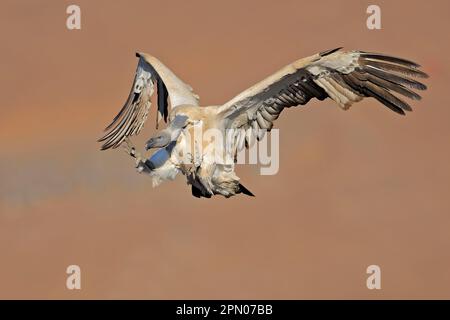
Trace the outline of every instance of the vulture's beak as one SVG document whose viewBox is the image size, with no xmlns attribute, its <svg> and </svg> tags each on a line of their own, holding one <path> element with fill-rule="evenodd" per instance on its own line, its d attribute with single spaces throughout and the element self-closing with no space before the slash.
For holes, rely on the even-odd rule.
<svg viewBox="0 0 450 320">
<path fill-rule="evenodd" d="M 171 135 L 166 132 L 162 131 L 164 132 L 160 132 L 160 134 L 149 139 L 146 144 L 145 147 L 146 150 L 148 150 L 152 148 L 161 148 L 166 147 L 171 141 L 170 136 Z"/>
<path fill-rule="evenodd" d="M 156 141 L 154 138 L 152 138 L 148 140 L 145 146 L 145 150 L 148 150 L 155 147 Z"/>
</svg>

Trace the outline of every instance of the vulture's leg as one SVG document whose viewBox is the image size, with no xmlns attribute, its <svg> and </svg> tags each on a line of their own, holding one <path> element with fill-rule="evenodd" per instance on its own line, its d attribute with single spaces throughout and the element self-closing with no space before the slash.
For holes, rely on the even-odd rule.
<svg viewBox="0 0 450 320">
<path fill-rule="evenodd" d="M 212 176 L 214 172 L 215 168 L 215 164 L 206 164 L 204 161 L 199 169 L 198 168 L 197 174 L 197 178 L 200 183 L 201 183 L 208 195 L 212 195 L 214 194 L 213 190 L 214 186 L 212 180 Z"/>
<path fill-rule="evenodd" d="M 140 162 L 140 161 L 144 160 L 144 159 L 139 152 L 136 151 L 136 148 L 129 138 L 128 136 L 127 138 L 125 138 L 122 144 L 124 151 L 129 155 L 135 159 L 136 159 L 136 163 Z"/>
<path fill-rule="evenodd" d="M 200 187 L 200 188 L 195 185 L 191 185 L 191 191 L 193 196 L 199 198 L 203 197 L 207 198 L 211 198 L 212 195 L 204 191 L 201 190 L 204 189 Z"/>
<path fill-rule="evenodd" d="M 189 172 L 185 170 L 185 174 L 187 179 L 187 184 L 192 186 L 191 187 L 191 191 L 193 196 L 199 198 L 205 197 L 210 199 L 212 195 L 204 188 L 202 183 L 198 180 L 194 170 L 190 170 Z"/>
<path fill-rule="evenodd" d="M 135 147 L 134 145 L 129 138 L 128 136 L 127 138 L 125 138 L 123 145 L 122 143 L 125 152 L 129 155 L 135 159 L 135 167 L 137 168 L 138 172 L 144 172 L 149 173 L 152 169 L 148 166 L 145 158 L 141 156 L 141 153 L 137 152 Z"/>
</svg>

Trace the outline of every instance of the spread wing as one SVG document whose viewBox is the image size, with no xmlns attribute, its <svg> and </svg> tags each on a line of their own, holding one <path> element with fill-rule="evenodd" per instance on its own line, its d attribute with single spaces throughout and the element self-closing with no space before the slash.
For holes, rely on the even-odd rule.
<svg viewBox="0 0 450 320">
<path fill-rule="evenodd" d="M 105 129 L 106 133 L 98 141 L 103 143 L 101 149 L 117 148 L 124 140 L 127 137 L 139 134 L 147 119 L 149 110 L 151 105 L 151 99 L 156 85 L 158 99 L 157 100 L 158 107 L 156 122 L 156 127 L 162 118 L 167 123 L 169 100 L 172 107 L 185 104 L 189 105 L 198 106 L 199 96 L 192 92 L 192 88 L 181 80 L 169 69 L 154 57 L 144 53 L 136 53 L 139 60 L 131 91 L 123 107 L 113 120 L 111 124 Z"/>
<path fill-rule="evenodd" d="M 315 98 L 322 100 L 329 98 L 335 101 L 341 108 L 345 109 L 367 97 L 374 98 L 390 109 L 404 116 L 405 111 L 411 111 L 411 107 L 404 101 L 403 96 L 419 101 L 421 97 L 412 90 L 425 90 L 426 86 L 412 78 L 424 78 L 428 77 L 425 73 L 419 70 L 419 65 L 415 63 L 404 59 L 381 54 L 358 51 L 343 51 L 339 48 L 320 53 L 297 61 L 285 67 L 237 96 L 219 108 L 219 114 L 223 119 L 225 128 L 254 128 L 246 133 L 245 139 L 241 136 L 235 136 L 241 147 L 244 141 L 247 146 L 251 144 L 254 137 L 261 138 L 265 131 L 270 130 L 284 108 L 300 105 L 305 105 L 310 99 Z"/>
</svg>

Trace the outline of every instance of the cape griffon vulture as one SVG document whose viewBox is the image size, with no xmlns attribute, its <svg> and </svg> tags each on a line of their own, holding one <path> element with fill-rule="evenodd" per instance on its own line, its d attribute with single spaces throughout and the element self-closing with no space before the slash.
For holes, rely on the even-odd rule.
<svg viewBox="0 0 450 320">
<path fill-rule="evenodd" d="M 184 174 L 192 188 L 192 194 L 197 197 L 209 197 L 218 194 L 228 197 L 241 193 L 254 195 L 243 186 L 234 172 L 236 153 L 244 148 L 251 146 L 273 127 L 273 123 L 284 109 L 305 104 L 313 98 L 320 100 L 329 98 L 344 110 L 367 97 L 375 98 L 383 105 L 402 116 L 412 108 L 397 94 L 415 100 L 422 99 L 414 90 L 425 90 L 426 86 L 412 78 L 427 78 L 426 74 L 419 70 L 419 65 L 411 61 L 383 54 L 355 51 L 345 51 L 340 48 L 319 53 L 293 62 L 255 85 L 244 91 L 223 105 L 199 107 L 199 96 L 192 92 L 192 88 L 181 80 L 155 57 L 144 53 L 136 53 L 139 60 L 132 88 L 126 103 L 108 127 L 105 134 L 99 141 L 103 141 L 102 150 L 124 146 L 127 153 L 135 158 L 137 171 L 151 174 L 154 186 L 165 180 L 172 180 L 180 171 Z M 152 97 L 155 87 L 157 91 L 157 108 L 156 129 L 161 119 L 169 123 L 165 129 L 158 132 L 146 143 L 145 149 L 155 148 L 159 149 L 148 159 L 142 158 L 128 138 L 139 134 L 148 116 Z M 207 139 L 194 133 L 199 127 L 203 132 L 213 129 L 222 134 L 223 139 Z M 229 161 L 219 161 L 215 155 L 218 148 Z M 207 148 L 215 140 L 215 148 Z M 169 113 L 169 100 L 171 109 Z"/>
</svg>

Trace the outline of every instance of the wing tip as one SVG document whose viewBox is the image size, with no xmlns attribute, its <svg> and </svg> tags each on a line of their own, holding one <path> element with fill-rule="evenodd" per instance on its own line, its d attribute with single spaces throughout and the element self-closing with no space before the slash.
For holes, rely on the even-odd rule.
<svg viewBox="0 0 450 320">
<path fill-rule="evenodd" d="M 387 54 L 379 53 L 375 52 L 359 51 L 360 55 L 366 58 L 390 62 L 414 68 L 419 68 L 423 67 L 419 64 L 415 62 L 408 59 L 402 58 L 395 56 Z"/>
<path fill-rule="evenodd" d="M 105 143 L 101 145 L 103 146 L 100 147 L 100 151 L 104 151 L 110 148 L 106 146 L 106 143 Z M 100 138 L 98 141 L 97 139 L 97 142 L 101 142 Z"/>
<path fill-rule="evenodd" d="M 320 52 L 319 54 L 322 58 L 323 57 L 338 51 L 342 49 L 343 49 L 343 47 L 339 47 L 337 48 L 328 50 Z"/>
<path fill-rule="evenodd" d="M 104 151 L 110 149 L 111 147 L 114 148 L 114 146 L 113 146 L 108 142 L 101 145 L 103 146 L 100 147 L 100 151 Z"/>
</svg>

